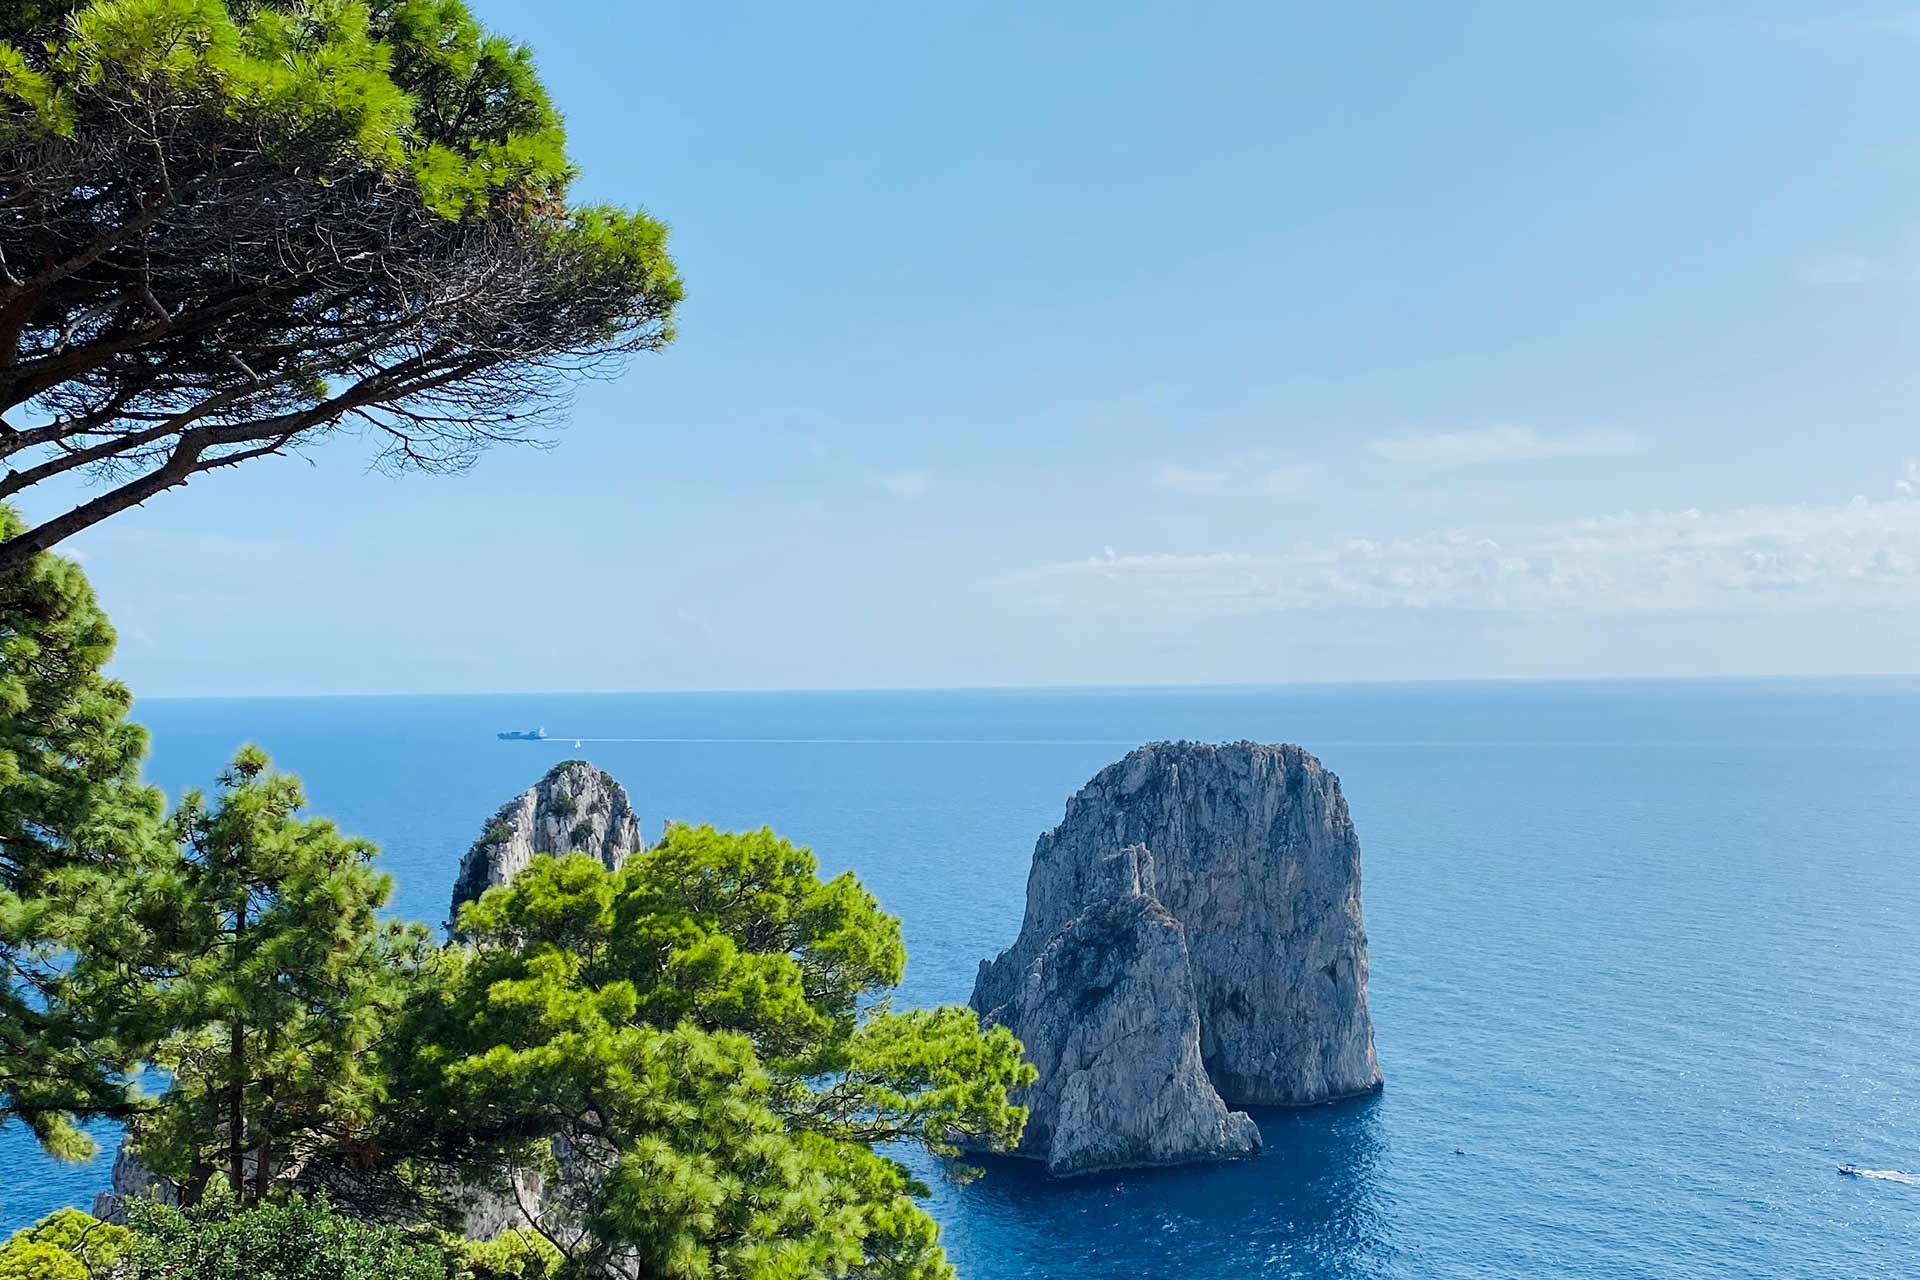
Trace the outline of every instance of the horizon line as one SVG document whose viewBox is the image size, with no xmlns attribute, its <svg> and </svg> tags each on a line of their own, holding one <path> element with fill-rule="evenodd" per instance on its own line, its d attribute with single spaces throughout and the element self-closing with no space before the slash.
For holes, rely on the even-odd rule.
<svg viewBox="0 0 1920 1280">
<path fill-rule="evenodd" d="M 753 687 L 674 689 L 516 689 L 449 691 L 399 690 L 255 693 L 134 694 L 134 701 L 279 700 L 347 698 L 650 697 L 795 696 L 838 695 L 1114 693 L 1351 688 L 1411 688 L 1432 686 L 1650 684 L 1761 682 L 1879 682 L 1920 680 L 1920 671 L 1906 672 L 1831 673 L 1758 672 L 1729 674 L 1493 676 L 1116 683 Z"/>
</svg>

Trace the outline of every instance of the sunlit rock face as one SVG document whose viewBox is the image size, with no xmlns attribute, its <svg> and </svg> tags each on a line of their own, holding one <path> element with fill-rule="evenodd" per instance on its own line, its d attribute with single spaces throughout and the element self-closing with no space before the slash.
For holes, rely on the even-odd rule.
<svg viewBox="0 0 1920 1280">
<path fill-rule="evenodd" d="M 583 853 L 596 858 L 610 870 L 617 869 L 629 855 L 643 847 L 639 826 L 625 789 L 609 775 L 582 760 L 562 762 L 495 814 L 462 860 L 456 880 L 449 919 L 456 922 L 460 908 L 494 886 L 504 884 L 525 869 L 537 855 Z"/>
<path fill-rule="evenodd" d="M 136 1152 L 124 1143 L 117 1151 L 112 1166 L 108 1190 L 96 1194 L 91 1211 L 93 1216 L 111 1223 L 122 1224 L 126 1221 L 125 1208 L 128 1199 L 149 1198 L 166 1205 L 177 1205 L 180 1199 L 179 1190 L 173 1183 L 153 1173 Z"/>
<path fill-rule="evenodd" d="M 1064 820 L 1036 844 L 1021 935 L 1007 952 L 981 968 L 971 1003 L 984 1019 L 1010 1027 L 1042 1074 L 1025 1101 L 1033 1113 L 1020 1150 L 1061 1174 L 1132 1165 L 1182 1163 L 1250 1154 L 1260 1141 L 1251 1119 L 1229 1107 L 1319 1103 L 1373 1090 L 1381 1083 L 1366 997 L 1368 953 L 1360 903 L 1359 846 L 1337 779 L 1300 747 L 1161 743 L 1142 747 L 1101 772 L 1068 802 Z"/>
</svg>

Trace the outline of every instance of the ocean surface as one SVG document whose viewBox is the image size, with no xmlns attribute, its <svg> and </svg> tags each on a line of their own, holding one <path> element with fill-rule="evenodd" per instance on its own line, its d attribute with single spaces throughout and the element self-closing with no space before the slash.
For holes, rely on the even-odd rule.
<svg viewBox="0 0 1920 1280">
<path fill-rule="evenodd" d="M 1094 691 L 143 701 L 137 714 L 155 736 L 150 775 L 172 794 L 209 781 L 238 744 L 255 740 L 307 780 L 315 810 L 381 843 L 401 914 L 441 921 L 457 860 L 495 808 L 561 758 L 588 757 L 627 785 L 650 831 L 667 818 L 773 828 L 814 848 L 828 872 L 853 867 L 903 921 L 911 955 L 906 1002 L 964 1001 L 978 963 L 1014 938 L 1033 841 L 1095 770 L 1150 738 L 1293 740 L 1339 773 L 1362 841 L 1373 1011 L 1386 1089 L 1372 1099 L 1258 1116 L 1267 1149 L 1243 1164 L 1052 1182 L 1023 1163 L 997 1160 L 971 1185 L 936 1184 L 930 1205 L 963 1277 L 1032 1277 L 1863 1277 L 1920 1275 L 1920 1184 L 1838 1175 L 1841 1163 L 1901 1174 L 1920 1172 L 1920 680 L 1458 685 Z M 0 1132 L 0 1228 L 91 1198 L 112 1154 L 81 1168 L 46 1161 L 17 1128 Z M 496 742 L 496 729 L 540 725 L 555 736 L 547 743 Z"/>
</svg>

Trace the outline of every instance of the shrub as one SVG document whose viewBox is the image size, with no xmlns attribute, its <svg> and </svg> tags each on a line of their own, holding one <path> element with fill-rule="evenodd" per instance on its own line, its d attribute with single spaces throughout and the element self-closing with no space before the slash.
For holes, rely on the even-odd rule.
<svg viewBox="0 0 1920 1280">
<path fill-rule="evenodd" d="M 103 1272 L 126 1251 L 129 1235 L 126 1229 L 100 1221 L 77 1209 L 64 1208 L 17 1232 L 0 1249 L 0 1280 L 89 1280 L 92 1276 Z"/>
<path fill-rule="evenodd" d="M 546 1280 L 558 1276 L 563 1257 L 559 1250 L 543 1237 L 529 1230 L 509 1229 L 492 1241 L 450 1240 L 446 1243 L 453 1263 L 450 1274 L 460 1280 Z"/>
<path fill-rule="evenodd" d="M 214 1195 L 200 1207 L 183 1211 L 140 1200 L 131 1207 L 135 1230 L 104 1222 L 76 1209 L 64 1208 L 19 1231 L 0 1246 L 0 1280 L 556 1280 L 563 1256 L 552 1244 L 534 1232 L 511 1228 L 490 1242 L 445 1235 L 437 1243 L 413 1239 L 401 1231 L 336 1214 L 325 1200 L 293 1197 L 241 1210 L 217 1180 Z"/>
<path fill-rule="evenodd" d="M 451 1272 L 448 1254 L 437 1244 L 413 1240 L 395 1228 L 374 1225 L 336 1214 L 325 1200 L 292 1195 L 241 1210 L 218 1178 L 214 1180 L 203 1204 L 184 1210 L 137 1200 L 129 1209 L 134 1241 L 122 1270 L 130 1280 L 191 1277 L 195 1280 L 445 1280 Z"/>
</svg>

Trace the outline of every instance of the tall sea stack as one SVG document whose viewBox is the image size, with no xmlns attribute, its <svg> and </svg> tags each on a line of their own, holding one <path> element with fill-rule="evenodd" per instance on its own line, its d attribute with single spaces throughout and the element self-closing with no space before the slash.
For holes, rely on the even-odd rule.
<svg viewBox="0 0 1920 1280">
<path fill-rule="evenodd" d="M 1032 1113 L 1020 1150 L 1060 1175 L 1141 1164 L 1175 1164 L 1249 1154 L 1260 1142 L 1251 1119 L 1230 1107 L 1313 1104 L 1371 1091 L 1381 1083 L 1367 1003 L 1367 951 L 1361 911 L 1359 845 L 1336 777 L 1297 745 L 1151 743 L 1103 770 L 1068 802 L 1064 819 L 1036 845 L 1021 934 L 1000 958 L 982 964 L 971 1003 L 984 1019 L 1010 1027 L 1041 1074 L 1025 1101 Z"/>
<path fill-rule="evenodd" d="M 453 891 L 449 922 L 456 921 L 461 907 L 492 887 L 505 884 L 527 867 L 535 856 L 583 853 L 596 858 L 611 871 L 644 844 L 627 792 L 614 778 L 584 760 L 569 760 L 554 766 L 539 781 L 501 808 L 490 820 L 462 859 Z"/>
</svg>

